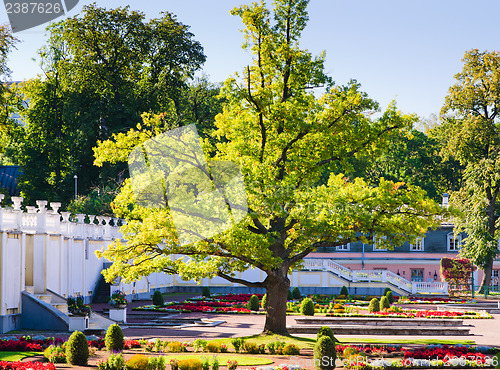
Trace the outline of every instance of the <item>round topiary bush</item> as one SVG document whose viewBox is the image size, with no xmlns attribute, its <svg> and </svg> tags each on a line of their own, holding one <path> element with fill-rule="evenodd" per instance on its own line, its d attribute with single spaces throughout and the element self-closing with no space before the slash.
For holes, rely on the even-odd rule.
<svg viewBox="0 0 500 370">
<path fill-rule="evenodd" d="M 388 287 L 386 288 L 385 289 L 383 295 L 387 295 L 387 294 L 390 290 L 392 293 L 392 290 Z"/>
<path fill-rule="evenodd" d="M 66 343 L 66 359 L 69 364 L 74 365 L 78 365 L 83 366 L 87 365 L 88 360 L 89 356 L 89 351 L 88 342 L 84 334 L 79 331 L 74 331 L 71 335 Z"/>
<path fill-rule="evenodd" d="M 380 311 L 380 303 L 378 299 L 377 298 L 373 298 L 370 302 L 368 308 L 369 312 L 376 312 Z"/>
<path fill-rule="evenodd" d="M 313 316 L 315 312 L 315 308 L 314 303 L 310 298 L 306 298 L 302 300 L 300 307 L 300 313 L 304 315 L 311 316 Z"/>
<path fill-rule="evenodd" d="M 109 327 L 106 333 L 105 340 L 105 346 L 108 351 L 122 351 L 124 347 L 124 336 L 122 330 L 118 324 L 113 324 L 109 326 Z"/>
<path fill-rule="evenodd" d="M 164 302 L 163 297 L 161 292 L 157 290 L 157 291 L 154 292 L 152 299 L 154 305 L 157 306 L 163 306 L 164 304 Z"/>
<path fill-rule="evenodd" d="M 393 292 L 389 290 L 385 295 L 388 299 L 390 304 L 393 304 L 394 303 L 394 299 Z"/>
<path fill-rule="evenodd" d="M 289 288 L 288 293 L 287 300 L 293 300 L 293 296 L 291 291 Z"/>
<path fill-rule="evenodd" d="M 252 295 L 249 300 L 247 304 L 247 308 L 252 311 L 259 311 L 260 305 L 260 303 L 258 298 L 256 295 Z"/>
<path fill-rule="evenodd" d="M 331 338 L 334 342 L 335 343 L 339 341 L 334 337 L 334 334 L 331 328 L 327 326 L 322 326 L 319 330 L 317 334 L 317 339 L 318 341 L 321 336 L 327 336 Z"/>
<path fill-rule="evenodd" d="M 267 308 L 267 293 L 265 294 L 264 295 L 261 302 L 261 306 L 265 311 Z"/>
<path fill-rule="evenodd" d="M 382 296 L 380 300 L 380 306 L 379 304 L 381 310 L 390 308 L 390 304 L 389 300 L 387 296 Z"/>
<path fill-rule="evenodd" d="M 210 288 L 206 286 L 205 285 L 202 289 L 202 295 L 205 297 L 209 298 L 211 293 L 210 292 Z"/>
<path fill-rule="evenodd" d="M 336 353 L 336 349 L 334 341 L 328 336 L 321 336 L 317 341 L 314 347 L 314 364 L 316 369 L 325 370 L 330 370 L 335 368 Z"/>
<path fill-rule="evenodd" d="M 341 290 L 340 291 L 340 295 L 344 295 L 342 296 L 347 297 L 349 293 L 348 294 L 348 290 L 346 286 L 342 286 Z"/>
<path fill-rule="evenodd" d="M 297 300 L 301 298 L 302 296 L 300 291 L 298 287 L 294 287 L 292 291 L 292 295 L 293 299 Z"/>
</svg>

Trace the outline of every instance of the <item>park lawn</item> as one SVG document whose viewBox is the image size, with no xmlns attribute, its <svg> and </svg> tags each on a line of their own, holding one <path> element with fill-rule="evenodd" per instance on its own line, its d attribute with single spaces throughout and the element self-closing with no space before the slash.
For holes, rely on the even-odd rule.
<svg viewBox="0 0 500 370">
<path fill-rule="evenodd" d="M 241 354 L 227 353 L 218 353 L 214 354 L 202 353 L 191 353 L 187 354 L 183 353 L 171 353 L 163 355 L 165 356 L 167 365 L 172 359 L 182 360 L 183 359 L 198 359 L 202 361 L 207 358 L 211 364 L 215 356 L 218 360 L 220 365 L 225 366 L 229 360 L 233 361 L 237 361 L 238 366 L 253 366 L 268 365 L 273 363 L 273 361 L 265 356 L 254 356 Z"/>
<path fill-rule="evenodd" d="M 244 339 L 248 342 L 252 342 L 258 344 L 256 345 L 271 343 L 269 342 L 281 341 L 285 342 L 285 345 L 290 344 L 296 345 L 299 349 L 306 348 L 313 348 L 316 341 L 316 339 L 310 338 L 291 336 L 285 336 L 273 334 L 271 335 L 257 335 L 242 337 L 240 337 Z M 212 341 L 222 344 L 226 345 L 229 349 L 234 349 L 231 342 L 233 338 L 225 338 L 223 339 L 215 339 Z"/>
<path fill-rule="evenodd" d="M 0 351 L 0 361 L 10 361 L 14 362 L 15 361 L 19 361 L 27 357 L 31 357 L 41 355 L 44 353 L 40 352 L 18 352 L 4 351 Z"/>
</svg>

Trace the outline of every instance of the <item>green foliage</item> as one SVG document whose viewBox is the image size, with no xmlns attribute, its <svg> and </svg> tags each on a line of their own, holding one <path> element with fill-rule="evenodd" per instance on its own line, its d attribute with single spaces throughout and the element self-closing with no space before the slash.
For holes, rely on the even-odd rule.
<svg viewBox="0 0 500 370">
<path fill-rule="evenodd" d="M 315 311 L 314 303 L 310 298 L 306 298 L 304 299 L 303 299 L 300 305 L 300 313 L 307 316 L 313 316 Z"/>
<path fill-rule="evenodd" d="M 85 336 L 82 332 L 76 331 L 71 334 L 71 335 L 66 343 L 66 358 L 68 363 L 72 365 L 78 365 L 83 366 L 87 365 L 89 354 L 88 342 Z"/>
<path fill-rule="evenodd" d="M 369 312 L 376 312 L 380 311 L 380 303 L 378 299 L 377 298 L 373 298 L 370 302 L 368 308 Z"/>
<path fill-rule="evenodd" d="M 316 369 L 326 370 L 335 369 L 336 351 L 335 344 L 333 340 L 328 336 L 321 336 L 317 341 L 314 347 L 314 354 L 313 356 L 315 364 Z"/>
<path fill-rule="evenodd" d="M 204 286 L 202 289 L 202 295 L 205 297 L 209 298 L 210 296 L 210 288 L 208 286 Z"/>
<path fill-rule="evenodd" d="M 125 368 L 125 363 L 122 352 L 118 354 L 111 354 L 106 361 L 102 361 L 98 362 L 98 369 L 101 370 L 121 370 Z"/>
<path fill-rule="evenodd" d="M 105 338 L 105 346 L 108 351 L 122 351 L 124 347 L 124 337 L 123 332 L 121 328 L 118 324 L 113 324 L 108 327 Z"/>
<path fill-rule="evenodd" d="M 331 328 L 327 326 L 322 326 L 319 330 L 317 334 L 317 339 L 318 341 L 321 336 L 327 336 L 331 338 L 334 343 L 339 341 L 334 337 L 334 334 Z"/>
<path fill-rule="evenodd" d="M 282 351 L 283 355 L 291 356 L 300 355 L 300 351 L 298 347 L 296 345 L 292 344 L 289 344 L 285 346 Z"/>
<path fill-rule="evenodd" d="M 291 290 L 289 288 L 288 290 L 287 299 L 288 301 L 293 300 L 293 295 Z"/>
<path fill-rule="evenodd" d="M 348 290 L 346 286 L 342 286 L 341 290 L 340 291 L 340 295 L 344 295 L 342 296 L 347 297 L 349 293 L 348 294 Z"/>
<path fill-rule="evenodd" d="M 165 370 L 166 368 L 166 364 L 165 357 L 163 356 L 150 356 L 148 359 L 148 370 Z M 172 366 L 172 361 L 170 361 L 172 369 L 174 369 L 174 366 Z"/>
<path fill-rule="evenodd" d="M 294 300 L 297 300 L 301 298 L 302 296 L 302 295 L 299 288 L 298 287 L 294 287 L 292 291 L 292 296 Z"/>
<path fill-rule="evenodd" d="M 392 291 L 390 290 L 386 292 L 385 295 L 388 299 L 390 304 L 392 305 L 394 302 L 394 296 Z"/>
<path fill-rule="evenodd" d="M 199 338 L 196 338 L 193 343 L 194 351 L 196 352 L 200 351 L 204 352 L 206 350 L 207 346 L 207 341 L 203 339 Z"/>
<path fill-rule="evenodd" d="M 383 295 L 381 298 L 379 303 L 379 307 L 381 310 L 390 308 L 390 304 L 389 300 L 387 296 Z"/>
<path fill-rule="evenodd" d="M 166 347 L 166 351 L 169 352 L 179 353 L 182 352 L 186 352 L 186 348 L 183 344 L 183 343 L 176 341 L 172 342 L 169 342 Z"/>
<path fill-rule="evenodd" d="M 111 207 L 111 203 L 118 193 L 116 188 L 109 185 L 105 185 L 100 188 L 92 188 L 88 195 L 79 195 L 76 200 L 71 200 L 70 204 L 66 207 L 68 211 L 74 214 L 83 214 L 94 215 L 111 216 L 115 215 Z"/>
<path fill-rule="evenodd" d="M 383 295 L 388 295 L 386 294 L 390 291 L 393 291 L 388 287 L 387 286 L 384 290 Z"/>
<path fill-rule="evenodd" d="M 66 363 L 66 354 L 65 349 L 61 346 L 57 346 L 51 345 L 45 349 L 43 353 L 44 356 L 49 362 L 54 363 Z"/>
<path fill-rule="evenodd" d="M 265 311 L 267 307 L 267 293 L 265 294 L 264 295 L 261 302 L 261 306 Z"/>
<path fill-rule="evenodd" d="M 164 305 L 164 301 L 162 293 L 158 290 L 153 293 L 153 295 L 152 300 L 154 305 L 160 307 L 161 307 Z"/>
<path fill-rule="evenodd" d="M 463 257 L 468 258 L 485 272 L 481 284 L 482 288 L 490 284 L 493 261 L 498 253 L 498 239 L 500 235 L 500 229 L 496 214 L 498 207 L 496 194 L 500 191 L 500 134 L 498 130 L 498 118 L 496 113 L 500 108 L 500 91 L 498 87 L 498 79 L 500 75 L 500 53 L 496 51 L 490 52 L 472 49 L 465 52 L 462 70 L 455 75 L 456 83 L 450 88 L 442 110 L 442 125 L 438 128 L 445 146 L 445 153 L 458 159 L 465 168 L 462 185 L 459 191 L 451 193 L 450 205 L 458 211 L 453 220 L 455 227 L 454 231 L 456 236 L 463 231 L 468 235 L 462 243 L 459 254 Z"/>
<path fill-rule="evenodd" d="M 236 353 L 239 353 L 240 351 L 240 349 L 242 349 L 245 343 L 245 339 L 243 338 L 235 338 L 231 340 L 231 344 L 232 344 L 234 348 Z"/>
<path fill-rule="evenodd" d="M 248 341 L 243 344 L 243 350 L 248 353 L 251 354 L 260 354 L 259 345 L 254 342 L 248 342 Z"/>
<path fill-rule="evenodd" d="M 252 311 L 259 311 L 260 305 L 260 303 L 258 298 L 256 295 L 252 295 L 249 300 L 247 304 L 247 308 Z"/>
<path fill-rule="evenodd" d="M 213 353 L 217 353 L 221 352 L 221 344 L 215 341 L 211 341 L 207 343 L 206 350 L 209 352 Z"/>
<path fill-rule="evenodd" d="M 200 360 L 198 359 L 183 359 L 179 360 L 178 365 L 179 370 L 202 370 L 202 364 Z"/>
<path fill-rule="evenodd" d="M 216 358 L 214 358 L 212 362 L 212 370 L 218 370 L 219 368 L 219 360 Z"/>
<path fill-rule="evenodd" d="M 125 366 L 127 370 L 149 370 L 148 367 L 148 356 L 140 354 L 134 354 L 130 359 L 125 362 Z"/>
</svg>

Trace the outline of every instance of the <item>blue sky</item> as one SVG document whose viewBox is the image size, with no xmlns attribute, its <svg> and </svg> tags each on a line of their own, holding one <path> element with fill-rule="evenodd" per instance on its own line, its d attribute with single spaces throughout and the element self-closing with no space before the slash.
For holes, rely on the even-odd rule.
<svg viewBox="0 0 500 370">
<path fill-rule="evenodd" d="M 500 29 L 496 18 L 500 10 L 500 2 L 496 0 L 463 1 L 459 0 L 420 0 L 416 1 L 388 0 L 311 0 L 309 7 L 309 22 L 300 44 L 314 54 L 326 50 L 326 71 L 340 85 L 353 78 L 362 84 L 363 90 L 384 107 L 395 99 L 399 109 L 407 113 L 415 113 L 425 118 L 434 113 L 438 113 L 448 89 L 454 82 L 453 75 L 461 69 L 461 59 L 465 51 L 474 48 L 491 51 L 500 49 Z M 157 17 L 160 11 L 169 11 L 177 15 L 179 21 L 190 26 L 195 38 L 203 45 L 207 59 L 203 69 L 213 82 L 221 81 L 250 63 L 250 55 L 241 49 L 242 35 L 239 31 L 242 27 L 241 20 L 228 14 L 233 7 L 251 1 L 223 0 L 96 0 L 97 5 L 107 7 L 130 5 L 131 9 L 141 10 L 149 17 Z M 12 80 L 30 79 L 40 73 L 38 62 L 32 60 L 46 39 L 44 25 L 15 34 L 23 41 L 10 56 L 9 65 L 13 71 Z M 80 0 L 79 4 L 69 13 L 70 17 L 79 13 L 84 5 L 92 2 L 87 0 Z M 0 5 L 0 21 L 7 22 L 5 8 Z"/>
</svg>

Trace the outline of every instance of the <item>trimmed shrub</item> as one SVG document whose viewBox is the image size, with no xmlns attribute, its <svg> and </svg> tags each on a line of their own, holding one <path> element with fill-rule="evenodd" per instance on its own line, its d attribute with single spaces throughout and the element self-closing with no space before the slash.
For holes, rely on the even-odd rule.
<svg viewBox="0 0 500 370">
<path fill-rule="evenodd" d="M 57 346 L 51 345 L 45 349 L 43 353 L 44 357 L 48 359 L 49 362 L 54 363 L 66 363 L 66 356 L 65 349 L 61 346 Z"/>
<path fill-rule="evenodd" d="M 154 292 L 152 299 L 154 305 L 157 306 L 162 306 L 164 305 L 164 301 L 162 293 L 158 290 Z"/>
<path fill-rule="evenodd" d="M 213 353 L 217 353 L 221 352 L 221 347 L 220 343 L 213 341 L 211 341 L 207 343 L 206 348 L 207 351 Z"/>
<path fill-rule="evenodd" d="M 109 326 L 109 327 L 106 333 L 105 340 L 105 346 L 108 351 L 122 351 L 124 347 L 124 336 L 122 330 L 118 324 L 113 324 Z"/>
<path fill-rule="evenodd" d="M 164 356 L 150 356 L 148 359 L 148 370 L 165 370 L 166 368 L 166 361 Z M 172 361 L 170 361 L 172 369 L 174 369 L 174 366 L 172 366 Z"/>
<path fill-rule="evenodd" d="M 382 296 L 380 300 L 380 308 L 381 310 L 390 308 L 390 305 L 389 300 L 387 296 Z"/>
<path fill-rule="evenodd" d="M 300 350 L 299 349 L 296 345 L 292 344 L 289 344 L 285 346 L 282 351 L 283 355 L 290 355 L 288 356 L 294 355 L 298 355 L 300 354 Z"/>
<path fill-rule="evenodd" d="M 267 308 L 267 293 L 265 294 L 264 295 L 261 302 L 261 306 L 265 311 Z"/>
<path fill-rule="evenodd" d="M 394 296 L 392 291 L 390 289 L 385 295 L 388 299 L 390 304 L 393 304 L 394 302 Z"/>
<path fill-rule="evenodd" d="M 166 351 L 168 352 L 172 352 L 177 353 L 184 352 L 186 351 L 186 347 L 180 342 L 176 341 L 172 342 L 169 342 L 166 347 Z"/>
<path fill-rule="evenodd" d="M 276 351 L 275 342 L 270 342 L 268 343 L 267 343 L 265 347 L 271 355 L 276 353 Z"/>
<path fill-rule="evenodd" d="M 181 370 L 202 370 L 202 362 L 198 359 L 193 359 L 183 359 L 179 360 L 178 365 L 178 369 Z"/>
<path fill-rule="evenodd" d="M 289 288 L 288 293 L 287 300 L 293 300 L 293 296 L 291 291 Z"/>
<path fill-rule="evenodd" d="M 369 312 L 376 312 L 380 311 L 380 303 L 378 299 L 377 298 L 373 298 L 370 302 L 368 308 Z"/>
<path fill-rule="evenodd" d="M 342 296 L 347 297 L 349 293 L 348 294 L 348 290 L 346 286 L 342 286 L 341 290 L 340 291 L 340 295 L 344 295 Z"/>
<path fill-rule="evenodd" d="M 134 354 L 130 359 L 126 361 L 125 365 L 126 369 L 131 370 L 148 370 L 148 356 L 140 354 Z"/>
<path fill-rule="evenodd" d="M 88 342 L 84 334 L 79 331 L 74 331 L 71 335 L 66 343 L 66 358 L 68 363 L 72 365 L 79 365 L 83 366 L 87 365 L 89 355 L 89 351 Z"/>
<path fill-rule="evenodd" d="M 313 316 L 315 312 L 315 309 L 313 301 L 309 298 L 306 298 L 302 300 L 300 307 L 300 313 L 307 316 Z"/>
<path fill-rule="evenodd" d="M 243 347 L 244 351 L 250 354 L 259 354 L 260 352 L 259 347 L 256 343 L 252 342 L 245 342 L 243 345 Z"/>
<path fill-rule="evenodd" d="M 106 361 L 98 361 L 98 369 L 101 370 L 123 370 L 125 366 L 125 362 L 122 354 L 120 353 L 118 354 L 114 354 L 110 355 Z"/>
<path fill-rule="evenodd" d="M 239 353 L 240 349 L 244 349 L 243 348 L 245 341 L 243 338 L 235 338 L 231 340 L 231 342 L 234 348 L 236 353 Z"/>
<path fill-rule="evenodd" d="M 260 305 L 260 303 L 258 298 L 256 295 L 252 295 L 249 300 L 247 304 L 247 308 L 252 311 L 259 311 Z"/>
<path fill-rule="evenodd" d="M 211 293 L 210 292 L 210 288 L 206 286 L 205 285 L 202 289 L 202 295 L 205 297 L 209 298 Z"/>
<path fill-rule="evenodd" d="M 321 336 L 317 341 L 314 347 L 314 360 L 315 368 L 322 370 L 330 370 L 335 368 L 336 352 L 335 344 L 333 340 L 328 336 Z"/>
<path fill-rule="evenodd" d="M 334 337 L 334 334 L 331 328 L 327 326 L 322 326 L 319 330 L 317 334 L 317 339 L 318 341 L 321 336 L 327 336 L 331 338 L 334 343 L 339 341 Z"/>
<path fill-rule="evenodd" d="M 383 295 L 388 295 L 386 294 L 390 291 L 393 291 L 388 287 L 387 286 L 384 290 Z"/>
<path fill-rule="evenodd" d="M 296 300 L 300 299 L 302 296 L 298 287 L 294 287 L 296 288 L 293 288 L 292 293 L 292 298 Z"/>
<path fill-rule="evenodd" d="M 199 338 L 198 338 L 193 342 L 194 352 L 200 352 L 198 351 L 204 352 L 206 349 L 208 344 L 206 340 Z"/>
</svg>

